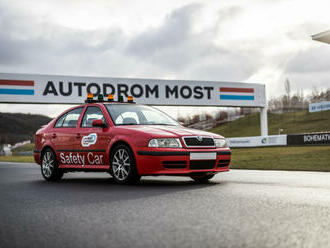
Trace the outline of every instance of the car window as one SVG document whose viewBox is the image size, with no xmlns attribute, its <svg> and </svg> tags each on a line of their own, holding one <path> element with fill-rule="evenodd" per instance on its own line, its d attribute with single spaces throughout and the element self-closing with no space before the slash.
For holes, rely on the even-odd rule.
<svg viewBox="0 0 330 248">
<path fill-rule="evenodd" d="M 63 127 L 76 127 L 78 120 L 83 108 L 77 108 L 68 112 L 58 119 L 58 120 L 55 125 L 56 128 Z"/>
<path fill-rule="evenodd" d="M 180 125 L 176 121 L 164 113 L 155 108 L 153 108 L 148 106 L 131 104 L 105 104 L 106 107 L 115 125 Z"/>
<path fill-rule="evenodd" d="M 147 110 L 141 110 L 142 113 L 146 119 L 147 120 L 151 120 L 149 121 L 156 120 L 157 120 L 158 123 L 166 123 L 168 118 L 167 116 L 163 115 L 161 115 L 157 112 L 149 110 L 145 109 Z"/>
<path fill-rule="evenodd" d="M 62 127 L 64 120 L 66 116 L 66 114 L 64 114 L 64 115 L 60 117 L 57 121 L 55 125 L 56 129 L 58 127 Z"/>
<path fill-rule="evenodd" d="M 134 124 L 139 124 L 139 119 L 137 115 L 137 113 L 133 112 L 123 112 L 116 118 L 115 123 L 120 125 L 121 124 L 127 124 L 125 125 Z"/>
<path fill-rule="evenodd" d="M 104 121 L 105 121 L 104 116 L 100 108 L 99 107 L 91 106 L 89 108 L 88 106 L 85 112 L 81 126 L 84 127 L 92 127 L 92 122 L 95 120 L 100 119 Z"/>
</svg>

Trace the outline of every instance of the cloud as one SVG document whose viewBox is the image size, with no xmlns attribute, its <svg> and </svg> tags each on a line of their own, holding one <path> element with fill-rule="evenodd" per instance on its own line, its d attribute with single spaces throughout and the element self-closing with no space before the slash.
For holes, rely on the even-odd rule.
<svg viewBox="0 0 330 248">
<path fill-rule="evenodd" d="M 330 48 L 325 45 L 319 45 L 310 39 L 310 35 L 322 30 L 328 23 L 328 11 L 320 11 L 321 15 L 310 13 L 309 4 L 298 1 L 254 1 L 247 3 L 240 1 L 233 1 L 229 3 L 204 1 L 192 5 L 190 1 L 168 1 L 151 6 L 150 2 L 144 0 L 132 6 L 128 3 L 101 1 L 92 4 L 88 1 L 75 1 L 69 4 L 65 1 L 49 3 L 43 1 L 24 3 L 9 0 L 0 2 L 0 71 L 7 72 L 119 77 L 130 77 L 195 80 L 238 81 L 267 84 L 267 92 L 283 92 L 282 85 L 287 76 L 295 87 L 311 87 L 307 84 L 312 80 L 323 88 L 327 81 Z M 296 3 L 301 7 L 292 13 L 291 9 Z M 150 11 L 145 12 L 145 6 L 150 6 Z M 308 21 L 301 18 L 308 15 Z"/>
<path fill-rule="evenodd" d="M 175 47 L 179 47 L 186 42 L 190 38 L 193 18 L 198 12 L 200 5 L 190 5 L 181 8 L 172 12 L 166 19 L 165 23 L 159 27 L 149 30 L 138 35 L 131 40 L 128 45 L 127 50 L 128 54 L 146 57 L 144 56 L 160 53 L 165 50 L 172 49 Z"/>
<path fill-rule="evenodd" d="M 125 50 L 127 56 L 133 56 L 139 61 L 146 61 L 171 70 L 180 70 L 185 67 L 193 61 L 198 52 L 192 48 L 197 48 L 196 39 L 195 35 L 192 32 L 192 28 L 194 17 L 198 16 L 198 12 L 201 7 L 200 5 L 189 5 L 173 11 L 165 20 L 165 21 L 161 26 L 141 33 L 131 39 L 128 44 Z"/>
<path fill-rule="evenodd" d="M 257 60 L 254 60 L 244 52 L 231 50 L 217 46 L 214 41 L 216 37 L 217 29 L 217 23 L 207 28 L 196 32 L 193 26 L 200 21 L 200 15 L 203 10 L 203 6 L 199 4 L 193 4 L 176 9 L 167 17 L 162 25 L 142 33 L 130 40 L 125 51 L 128 56 L 136 58 L 139 61 L 146 61 L 150 64 L 156 65 L 160 68 L 179 77 L 188 79 L 221 80 L 241 80 L 245 78 L 255 70 Z M 241 10 L 237 7 L 232 7 L 219 12 L 219 20 L 227 20 L 239 14 Z"/>
<path fill-rule="evenodd" d="M 325 44 L 323 46 L 311 47 L 310 49 L 303 51 L 299 52 L 288 64 L 286 68 L 286 72 L 291 73 L 300 73 L 304 74 L 322 72 L 329 72 L 330 74 L 330 66 L 329 68 L 330 60 L 330 47 Z"/>
</svg>

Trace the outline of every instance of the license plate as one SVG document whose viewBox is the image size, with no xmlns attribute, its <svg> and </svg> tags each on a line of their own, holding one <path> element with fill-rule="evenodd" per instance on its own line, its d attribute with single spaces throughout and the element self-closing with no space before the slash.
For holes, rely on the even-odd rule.
<svg viewBox="0 0 330 248">
<path fill-rule="evenodd" d="M 190 153 L 190 160 L 216 160 L 216 152 L 204 153 L 205 152 L 201 153 Z"/>
</svg>

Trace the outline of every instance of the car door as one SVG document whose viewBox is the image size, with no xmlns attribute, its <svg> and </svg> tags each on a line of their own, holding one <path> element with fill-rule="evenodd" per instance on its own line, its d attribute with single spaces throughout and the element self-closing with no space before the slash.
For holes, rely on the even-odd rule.
<svg viewBox="0 0 330 248">
<path fill-rule="evenodd" d="M 60 167 L 70 167 L 73 165 L 77 165 L 80 163 L 73 157 L 75 154 L 75 148 L 77 140 L 77 129 L 78 121 L 82 112 L 83 107 L 79 107 L 71 110 L 61 116 L 56 122 L 52 131 L 51 137 L 52 143 L 55 149 L 56 155 L 60 165 Z"/>
<path fill-rule="evenodd" d="M 110 142 L 110 139 L 108 131 L 109 127 L 108 123 L 106 121 L 105 116 L 101 108 L 97 106 L 88 106 L 85 110 L 80 124 L 78 132 L 81 137 L 77 145 L 76 149 L 84 155 L 85 159 L 85 168 L 102 169 L 109 169 L 109 162 L 107 156 L 107 148 Z M 92 124 L 93 121 L 98 119 L 102 120 L 106 125 L 106 127 L 93 127 Z"/>
</svg>

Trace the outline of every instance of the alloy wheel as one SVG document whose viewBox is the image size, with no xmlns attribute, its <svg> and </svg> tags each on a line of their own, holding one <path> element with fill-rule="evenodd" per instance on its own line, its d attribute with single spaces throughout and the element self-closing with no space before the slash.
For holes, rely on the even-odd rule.
<svg viewBox="0 0 330 248">
<path fill-rule="evenodd" d="M 51 177 L 52 173 L 53 173 L 55 161 L 51 152 L 49 151 L 48 151 L 44 154 L 42 162 L 42 169 L 44 176 L 48 178 Z"/>
<path fill-rule="evenodd" d="M 126 180 L 129 175 L 131 168 L 131 164 L 130 157 L 126 149 L 121 148 L 116 151 L 113 157 L 112 163 L 113 169 L 113 173 L 116 178 L 121 181 L 122 181 Z"/>
</svg>

